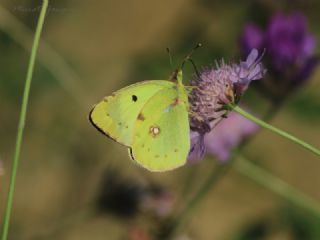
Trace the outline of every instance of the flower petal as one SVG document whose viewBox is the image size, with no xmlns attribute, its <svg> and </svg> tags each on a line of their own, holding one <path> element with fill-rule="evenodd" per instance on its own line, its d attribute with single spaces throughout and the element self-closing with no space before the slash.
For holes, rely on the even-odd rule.
<svg viewBox="0 0 320 240">
<path fill-rule="evenodd" d="M 188 157 L 188 162 L 190 163 L 194 163 L 199 161 L 203 159 L 205 152 L 204 135 L 201 134 L 195 131 L 191 131 L 190 136 L 191 142 L 190 146 L 191 145 Z"/>
</svg>

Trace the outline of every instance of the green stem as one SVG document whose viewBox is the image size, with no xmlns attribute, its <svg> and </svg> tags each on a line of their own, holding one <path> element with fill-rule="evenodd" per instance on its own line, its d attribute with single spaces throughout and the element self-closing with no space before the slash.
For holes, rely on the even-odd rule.
<svg viewBox="0 0 320 240">
<path fill-rule="evenodd" d="M 239 158 L 234 164 L 235 169 L 244 175 L 250 178 L 259 184 L 270 190 L 275 193 L 281 196 L 290 202 L 302 208 L 303 208 L 320 217 L 320 203 L 317 201 L 302 193 L 287 183 L 252 163 L 240 155 L 239 154 Z"/>
<path fill-rule="evenodd" d="M 20 155 L 24 129 L 27 110 L 31 82 L 33 74 L 36 56 L 37 51 L 39 44 L 40 37 L 43 26 L 47 8 L 48 6 L 48 0 L 43 0 L 43 4 L 41 10 L 37 26 L 34 39 L 30 57 L 29 62 L 26 78 L 21 109 L 17 135 L 13 161 L 12 171 L 9 186 L 7 203 L 4 216 L 4 220 L 1 240 L 7 240 L 9 227 L 10 219 L 12 208 L 15 184 Z"/>
<path fill-rule="evenodd" d="M 299 145 L 312 152 L 318 156 L 320 156 L 320 150 L 313 146 L 288 133 L 273 126 L 255 117 L 237 106 L 230 106 L 234 111 L 240 114 L 250 120 L 254 122 L 264 128 L 268 129 L 273 132 Z"/>
</svg>

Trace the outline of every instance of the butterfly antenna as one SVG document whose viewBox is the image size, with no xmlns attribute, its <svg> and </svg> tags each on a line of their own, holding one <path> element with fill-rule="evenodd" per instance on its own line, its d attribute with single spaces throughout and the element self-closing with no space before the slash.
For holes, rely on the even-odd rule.
<svg viewBox="0 0 320 240">
<path fill-rule="evenodd" d="M 200 44 L 199 42 L 190 52 L 190 53 L 185 56 L 180 66 L 180 68 L 181 70 L 184 66 L 185 62 L 190 60 L 191 57 L 195 50 L 202 46 L 201 42 Z"/>
<path fill-rule="evenodd" d="M 169 56 L 170 65 L 173 72 L 174 67 L 173 66 L 173 60 L 171 52 L 168 46 L 166 49 L 166 50 Z"/>
<path fill-rule="evenodd" d="M 200 77 L 200 75 L 196 65 L 192 59 L 191 58 L 187 59 L 189 60 L 193 67 L 196 73 L 197 77 Z"/>
</svg>

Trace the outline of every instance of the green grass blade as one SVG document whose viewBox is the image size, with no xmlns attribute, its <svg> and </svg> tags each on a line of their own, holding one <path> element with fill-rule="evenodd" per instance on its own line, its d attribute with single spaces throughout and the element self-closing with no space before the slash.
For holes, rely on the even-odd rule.
<svg viewBox="0 0 320 240">
<path fill-rule="evenodd" d="M 12 170 L 9 187 L 7 202 L 5 210 L 3 225 L 2 234 L 1 240 L 7 240 L 11 214 L 15 187 L 15 183 L 19 161 L 24 130 L 26 116 L 29 96 L 32 77 L 33 75 L 36 56 L 37 50 L 39 45 L 40 37 L 43 27 L 47 9 L 48 7 L 48 0 L 43 0 L 43 3 L 37 25 L 34 39 L 31 52 L 28 68 L 27 72 L 23 97 L 21 108 L 20 117 L 18 125 L 18 129 L 15 148 L 13 162 Z"/>
</svg>

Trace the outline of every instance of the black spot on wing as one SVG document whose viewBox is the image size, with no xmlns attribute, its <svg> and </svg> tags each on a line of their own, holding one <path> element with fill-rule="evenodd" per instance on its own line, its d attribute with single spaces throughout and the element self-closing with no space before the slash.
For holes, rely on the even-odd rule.
<svg viewBox="0 0 320 240">
<path fill-rule="evenodd" d="M 132 95 L 132 101 L 135 102 L 139 99 L 138 98 L 136 95 Z"/>
</svg>

